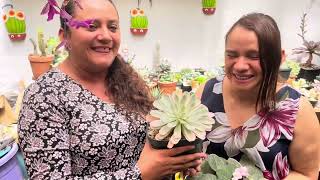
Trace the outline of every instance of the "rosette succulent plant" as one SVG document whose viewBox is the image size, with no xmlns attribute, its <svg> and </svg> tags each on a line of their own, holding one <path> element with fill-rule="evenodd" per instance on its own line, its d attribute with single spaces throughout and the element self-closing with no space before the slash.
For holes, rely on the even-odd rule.
<svg viewBox="0 0 320 180">
<path fill-rule="evenodd" d="M 301 32 L 302 33 L 298 34 L 302 39 L 303 43 L 303 47 L 295 48 L 293 50 L 293 54 L 301 55 L 300 56 L 301 59 L 307 58 L 307 60 L 305 64 L 302 64 L 303 67 L 311 68 L 316 65 L 312 64 L 313 56 L 314 55 L 320 56 L 320 41 L 317 42 L 313 41 L 309 41 L 305 39 L 305 33 L 307 32 L 305 28 L 306 26 L 306 19 L 307 13 L 304 13 L 301 19 L 301 24 L 300 26 Z"/>
<path fill-rule="evenodd" d="M 166 139 L 170 139 L 167 145 L 168 148 L 172 148 L 176 144 L 183 138 L 184 138 L 190 142 L 195 141 L 197 137 L 203 140 L 206 136 L 206 131 L 211 131 L 214 120 L 210 116 L 210 114 L 206 106 L 202 105 L 199 99 L 197 99 L 195 95 L 187 92 L 181 93 L 180 94 L 177 91 L 170 95 L 162 95 L 160 99 L 156 100 L 153 104 L 156 109 L 151 111 L 150 114 L 154 117 L 158 119 L 150 122 L 150 128 L 159 132 L 155 135 L 155 139 L 159 141 Z"/>
<path fill-rule="evenodd" d="M 26 29 L 25 16 L 23 12 L 21 11 L 17 11 L 11 8 L 8 12 L 8 13 L 3 15 L 3 19 L 5 23 L 6 28 L 8 32 L 9 38 L 14 41 L 24 40 L 26 36 Z"/>
<path fill-rule="evenodd" d="M 146 15 L 144 14 L 144 10 L 143 10 L 139 8 L 135 8 L 130 11 L 131 17 L 131 25 L 130 29 L 132 34 L 137 35 L 145 35 L 147 33 L 148 27 L 148 19 Z"/>
<path fill-rule="evenodd" d="M 209 15 L 214 14 L 216 7 L 216 0 L 202 0 L 202 7 L 203 13 Z"/>
</svg>

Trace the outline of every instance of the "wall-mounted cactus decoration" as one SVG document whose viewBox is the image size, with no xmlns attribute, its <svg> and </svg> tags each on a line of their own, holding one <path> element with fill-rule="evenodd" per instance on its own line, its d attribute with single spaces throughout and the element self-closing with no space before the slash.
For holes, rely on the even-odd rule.
<svg viewBox="0 0 320 180">
<path fill-rule="evenodd" d="M 144 10 L 139 8 L 135 8 L 130 11 L 131 17 L 131 25 L 130 30 L 133 35 L 145 35 L 147 33 L 148 29 L 148 19 L 146 15 L 144 14 Z"/>
<path fill-rule="evenodd" d="M 203 13 L 207 15 L 211 15 L 215 13 L 216 7 L 216 0 L 202 0 L 202 9 Z"/>
<path fill-rule="evenodd" d="M 25 16 L 23 12 L 21 11 L 17 11 L 12 8 L 12 4 L 11 6 L 10 4 L 11 8 L 8 12 L 8 13 L 3 15 L 3 19 L 5 23 L 6 28 L 8 32 L 9 38 L 13 41 L 20 41 L 25 39 L 26 35 L 26 29 Z"/>
</svg>

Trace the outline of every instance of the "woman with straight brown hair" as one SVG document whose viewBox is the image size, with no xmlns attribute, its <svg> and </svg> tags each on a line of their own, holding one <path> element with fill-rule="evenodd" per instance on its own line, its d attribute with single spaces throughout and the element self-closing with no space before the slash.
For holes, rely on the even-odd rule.
<svg viewBox="0 0 320 180">
<path fill-rule="evenodd" d="M 284 59 L 284 54 L 281 48 L 281 42 L 280 33 L 276 23 L 272 17 L 261 13 L 252 13 L 242 17 L 231 27 L 226 36 L 225 45 L 225 75 L 208 81 L 197 93 L 203 104 L 207 106 L 214 114 L 217 125 L 207 136 L 208 144 L 206 151 L 209 155 L 213 153 L 225 158 L 231 157 L 240 160 L 243 155 L 248 156 L 263 172 L 265 178 L 270 180 L 291 179 L 317 179 L 319 167 L 319 153 L 320 133 L 319 122 L 309 101 L 298 92 L 289 86 L 279 83 L 277 79 L 280 64 Z"/>
</svg>

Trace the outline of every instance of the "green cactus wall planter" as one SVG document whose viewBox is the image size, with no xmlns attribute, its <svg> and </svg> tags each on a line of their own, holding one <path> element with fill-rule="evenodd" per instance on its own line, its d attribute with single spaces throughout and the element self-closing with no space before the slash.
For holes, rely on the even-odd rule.
<svg viewBox="0 0 320 180">
<path fill-rule="evenodd" d="M 25 16 L 23 12 L 21 11 L 17 11 L 12 8 L 8 11 L 8 13 L 3 15 L 3 19 L 5 23 L 6 28 L 8 33 L 9 38 L 13 41 L 20 41 L 25 39 L 26 35 L 26 29 Z"/>
<path fill-rule="evenodd" d="M 207 15 L 211 15 L 215 13 L 216 7 L 216 0 L 202 0 L 202 9 L 203 13 Z"/>
<path fill-rule="evenodd" d="M 145 16 L 144 12 L 145 11 L 139 8 L 135 8 L 130 11 L 131 17 L 131 25 L 130 30 L 133 35 L 138 35 L 142 36 L 146 34 L 148 30 L 148 20 L 147 16 Z"/>
</svg>

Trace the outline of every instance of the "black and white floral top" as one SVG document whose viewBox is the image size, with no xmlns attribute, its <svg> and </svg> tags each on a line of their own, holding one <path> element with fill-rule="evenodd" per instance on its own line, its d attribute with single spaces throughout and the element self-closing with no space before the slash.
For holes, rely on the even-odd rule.
<svg viewBox="0 0 320 180">
<path fill-rule="evenodd" d="M 19 118 L 19 139 L 28 172 L 31 179 L 141 179 L 140 172 L 136 164 L 143 147 L 146 135 L 146 122 L 142 117 L 136 114 L 125 115 L 125 110 L 104 102 L 84 88 L 58 69 L 54 68 L 28 87 L 25 93 L 22 107 Z"/>
</svg>

